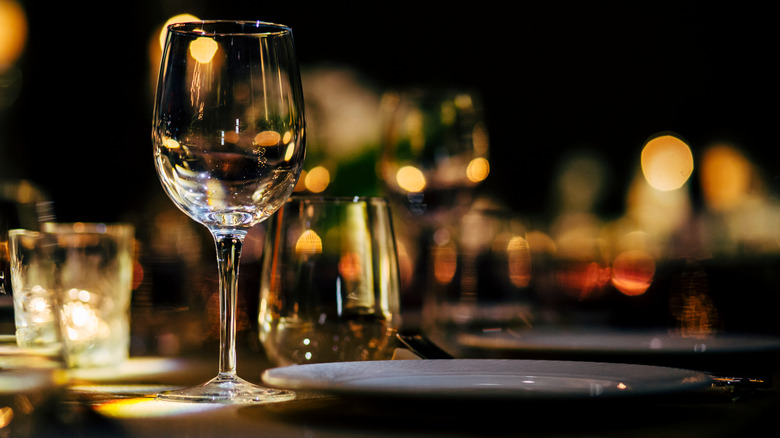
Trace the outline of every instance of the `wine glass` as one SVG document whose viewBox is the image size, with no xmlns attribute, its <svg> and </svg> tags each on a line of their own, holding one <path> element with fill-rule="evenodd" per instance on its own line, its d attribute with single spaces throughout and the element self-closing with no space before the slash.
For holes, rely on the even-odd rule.
<svg viewBox="0 0 780 438">
<path fill-rule="evenodd" d="M 255 385 L 239 377 L 236 372 L 236 348 L 235 344 L 238 268 L 243 241 L 249 229 L 272 215 L 291 195 L 301 172 L 305 153 L 304 104 L 300 76 L 291 29 L 283 25 L 250 21 L 204 21 L 174 24 L 168 27 L 155 103 L 152 135 L 156 169 L 165 191 L 177 207 L 210 231 L 216 244 L 220 289 L 220 351 L 218 376 L 202 385 L 157 394 L 160 399 L 197 402 L 250 403 L 285 400 L 295 397 L 293 393 Z"/>
<path fill-rule="evenodd" d="M 382 140 L 378 169 L 383 188 L 396 213 L 396 236 L 399 241 L 399 262 L 402 269 L 402 299 L 407 316 L 414 309 L 419 310 L 427 290 L 429 272 L 429 252 L 437 232 L 453 225 L 471 207 L 477 188 L 489 174 L 489 139 L 481 97 L 478 92 L 455 88 L 414 88 L 386 93 L 382 99 Z M 413 318 L 406 317 L 405 324 Z"/>
</svg>

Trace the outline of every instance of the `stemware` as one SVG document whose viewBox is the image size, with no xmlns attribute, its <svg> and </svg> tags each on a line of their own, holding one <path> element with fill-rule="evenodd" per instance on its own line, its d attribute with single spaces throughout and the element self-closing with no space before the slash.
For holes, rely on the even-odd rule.
<svg viewBox="0 0 780 438">
<path fill-rule="evenodd" d="M 414 88 L 386 93 L 382 99 L 382 141 L 378 169 L 383 188 L 394 209 L 396 220 L 396 236 L 399 242 L 399 262 L 402 268 L 402 298 L 405 312 L 419 308 L 426 292 L 430 269 L 428 265 L 429 251 L 437 231 L 453 224 L 471 207 L 478 187 L 489 174 L 489 138 L 480 94 L 469 90 L 452 88 Z M 411 322 L 411 318 L 405 318 L 405 324 Z"/>
<path fill-rule="evenodd" d="M 258 386 L 238 377 L 236 370 L 236 347 L 235 342 L 238 269 L 242 245 L 248 230 L 273 214 L 291 195 L 302 168 L 305 152 L 305 131 L 303 95 L 291 28 L 283 25 L 252 21 L 204 21 L 174 24 L 168 27 L 155 103 L 152 134 L 156 169 L 166 193 L 178 208 L 210 231 L 216 244 L 220 289 L 220 351 L 218 376 L 204 384 L 158 394 L 161 399 L 198 402 L 251 403 L 283 400 L 294 397 L 294 393 Z"/>
</svg>

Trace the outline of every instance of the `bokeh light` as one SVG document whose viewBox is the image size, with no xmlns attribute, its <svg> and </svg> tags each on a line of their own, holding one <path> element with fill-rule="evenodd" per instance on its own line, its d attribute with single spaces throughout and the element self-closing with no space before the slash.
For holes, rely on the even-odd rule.
<svg viewBox="0 0 780 438">
<path fill-rule="evenodd" d="M 212 38 L 201 37 L 194 40 L 190 45 L 190 53 L 192 57 L 202 64 L 207 64 L 212 60 L 218 48 L 218 44 Z"/>
<path fill-rule="evenodd" d="M 413 193 L 421 192 L 426 187 L 426 180 L 422 171 L 414 166 L 405 166 L 398 169 L 396 176 L 396 182 L 402 189 L 408 192 Z"/>
<path fill-rule="evenodd" d="M 323 166 L 318 166 L 309 170 L 304 177 L 304 181 L 306 189 L 313 193 L 321 193 L 327 188 L 331 181 L 330 172 Z"/>
<path fill-rule="evenodd" d="M 190 14 L 185 13 L 176 15 L 168 19 L 163 25 L 160 30 L 159 35 L 159 45 L 161 49 L 164 49 L 165 42 L 167 34 L 167 27 L 172 24 L 179 23 L 195 21 L 202 21 L 195 16 Z"/>
<path fill-rule="evenodd" d="M 747 196 L 753 176 L 752 165 L 737 148 L 727 145 L 716 145 L 707 149 L 702 156 L 699 175 L 703 196 L 708 207 L 717 211 L 728 210 L 740 204 Z"/>
<path fill-rule="evenodd" d="M 476 183 L 480 182 L 486 179 L 490 171 L 490 166 L 488 160 L 482 157 L 477 157 L 469 162 L 466 172 L 467 173 L 467 177 L 471 182 Z"/>
<path fill-rule="evenodd" d="M 27 38 L 28 26 L 26 14 L 18 2 L 14 0 L 0 0 L 0 72 L 4 71 L 17 61 L 23 52 L 25 47 Z"/>
<path fill-rule="evenodd" d="M 620 254 L 613 260 L 612 267 L 612 275 L 611 280 L 614 287 L 622 293 L 629 296 L 634 296 L 643 294 L 648 290 L 652 283 L 656 268 L 654 259 L 647 252 L 639 250 L 629 250 Z"/>
<path fill-rule="evenodd" d="M 660 135 L 648 141 L 641 152 L 641 165 L 644 176 L 648 183 L 657 190 L 668 191 L 679 189 L 686 183 L 692 174 L 694 165 L 691 149 L 683 140 L 673 135 Z"/>
</svg>

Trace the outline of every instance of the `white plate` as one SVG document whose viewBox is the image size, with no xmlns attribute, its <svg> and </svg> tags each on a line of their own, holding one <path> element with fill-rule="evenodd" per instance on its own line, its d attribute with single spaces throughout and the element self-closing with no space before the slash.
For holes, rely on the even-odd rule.
<svg viewBox="0 0 780 438">
<path fill-rule="evenodd" d="M 586 330 L 565 331 L 557 330 L 532 330 L 516 332 L 505 331 L 463 335 L 458 337 L 458 344 L 464 347 L 524 351 L 564 351 L 576 353 L 601 354 L 703 354 L 742 353 L 780 350 L 780 338 L 745 334 L 718 334 L 703 338 L 672 336 L 668 332 L 654 331 Z"/>
<path fill-rule="evenodd" d="M 263 374 L 263 380 L 268 385 L 295 390 L 322 392 L 345 396 L 392 397 L 454 399 L 504 400 L 509 399 L 524 400 L 603 398 L 655 395 L 700 388 L 710 384 L 710 377 L 700 372 L 654 366 L 588 362 L 526 360 L 455 359 L 436 360 L 403 360 L 332 363 L 297 365 L 266 370 Z"/>
</svg>

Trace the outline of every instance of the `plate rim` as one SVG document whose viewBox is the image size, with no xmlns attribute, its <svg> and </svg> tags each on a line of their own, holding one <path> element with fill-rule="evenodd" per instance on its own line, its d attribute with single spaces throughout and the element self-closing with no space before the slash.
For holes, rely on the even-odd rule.
<svg viewBox="0 0 780 438">
<path fill-rule="evenodd" d="M 400 360 L 338 362 L 295 365 L 270 368 L 263 371 L 261 378 L 266 385 L 297 391 L 310 391 L 345 397 L 369 397 L 375 399 L 390 398 L 441 399 L 462 400 L 466 399 L 485 400 L 554 400 L 609 399 L 652 396 L 692 391 L 706 387 L 712 383 L 710 376 L 704 372 L 679 368 L 651 365 L 625 363 L 531 359 L 412 359 Z M 582 391 L 547 391 L 534 389 L 529 391 L 513 388 L 494 390 L 490 388 L 482 391 L 478 389 L 462 390 L 464 388 L 435 388 L 415 389 L 402 385 L 394 387 L 379 387 L 355 383 L 366 379 L 356 377 L 347 381 L 333 380 L 335 366 L 336 376 L 373 367 L 403 368 L 423 361 L 432 367 L 449 362 L 465 366 L 478 366 L 483 370 L 495 364 L 508 365 L 549 365 L 575 367 L 606 368 L 639 371 L 653 371 L 674 375 L 676 384 L 667 384 L 656 387 L 648 383 L 643 388 L 626 391 L 611 389 L 595 393 Z M 590 379 L 571 373 L 561 378 Z M 319 373 L 314 377 L 304 375 L 312 369 Z M 414 377 L 423 377 L 428 374 L 417 370 Z M 618 381 L 619 377 L 603 376 Z M 330 371 L 330 379 L 326 378 Z M 552 374 L 546 377 L 556 377 Z"/>
</svg>

